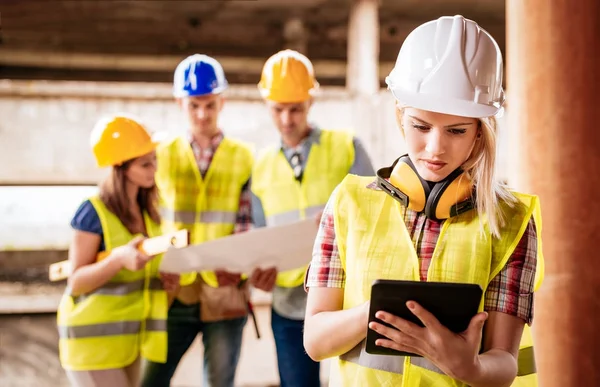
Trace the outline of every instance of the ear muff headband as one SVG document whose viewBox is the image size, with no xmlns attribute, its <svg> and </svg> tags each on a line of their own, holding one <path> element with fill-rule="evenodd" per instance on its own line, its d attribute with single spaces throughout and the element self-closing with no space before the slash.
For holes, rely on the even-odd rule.
<svg viewBox="0 0 600 387">
<path fill-rule="evenodd" d="M 475 207 L 473 186 L 471 182 L 460 168 L 454 171 L 445 179 L 437 183 L 431 188 L 428 182 L 421 178 L 407 154 L 394 161 L 391 167 L 383 168 L 377 171 L 377 181 L 379 187 L 406 207 L 418 212 L 424 212 L 428 218 L 436 220 L 446 219 L 468 211 Z"/>
</svg>

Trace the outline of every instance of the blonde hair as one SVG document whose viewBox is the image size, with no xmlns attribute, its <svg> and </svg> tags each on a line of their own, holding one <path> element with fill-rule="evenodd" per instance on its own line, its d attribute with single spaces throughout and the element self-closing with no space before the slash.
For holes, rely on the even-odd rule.
<svg viewBox="0 0 600 387">
<path fill-rule="evenodd" d="M 517 200 L 510 192 L 505 184 L 498 180 L 496 174 L 497 124 L 494 117 L 480 119 L 480 137 L 476 141 L 470 156 L 462 167 L 475 186 L 476 192 L 476 207 L 481 220 L 487 217 L 489 229 L 494 237 L 500 238 L 500 230 L 506 223 L 505 215 L 499 203 L 504 202 L 511 206 L 515 204 Z"/>
<path fill-rule="evenodd" d="M 483 228 L 483 220 L 487 218 L 488 226 L 491 233 L 496 238 L 500 238 L 500 230 L 506 223 L 505 215 L 499 203 L 505 202 L 511 207 L 518 201 L 503 183 L 497 179 L 496 174 L 497 124 L 494 117 L 479 119 L 479 136 L 476 140 L 470 156 L 461 167 L 474 185 L 476 192 L 476 208 Z M 402 121 L 404 113 L 404 107 L 396 107 L 396 119 L 402 132 L 404 132 Z"/>
</svg>

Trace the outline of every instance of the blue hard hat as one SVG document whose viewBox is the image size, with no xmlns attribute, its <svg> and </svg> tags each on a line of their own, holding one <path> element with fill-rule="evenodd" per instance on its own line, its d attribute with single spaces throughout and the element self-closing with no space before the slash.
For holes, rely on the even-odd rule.
<svg viewBox="0 0 600 387">
<path fill-rule="evenodd" d="M 178 98 L 180 97 L 199 96 L 222 93 L 228 87 L 228 83 L 225 77 L 223 69 L 219 62 L 215 59 L 206 55 L 199 54 L 195 54 L 188 57 L 178 64 L 174 74 L 173 95 Z"/>
</svg>

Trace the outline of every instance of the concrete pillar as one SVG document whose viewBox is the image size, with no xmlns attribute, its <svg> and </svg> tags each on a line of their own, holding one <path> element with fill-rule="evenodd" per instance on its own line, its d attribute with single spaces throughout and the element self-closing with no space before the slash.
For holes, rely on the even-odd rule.
<svg viewBox="0 0 600 387">
<path fill-rule="evenodd" d="M 354 130 L 356 134 L 362 141 L 376 168 L 382 166 L 378 163 L 378 159 L 383 153 L 383 146 L 385 142 L 384 129 L 380 123 L 381 119 L 377 114 L 378 93 L 379 89 L 379 18 L 378 14 L 379 0 L 353 0 L 351 7 L 348 25 L 348 33 L 346 86 L 353 99 L 352 111 L 354 124 Z"/>
<path fill-rule="evenodd" d="M 348 63 L 346 85 L 351 92 L 359 94 L 370 95 L 377 93 L 379 89 L 379 23 L 378 12 L 379 0 L 354 0 L 351 7 L 348 25 Z"/>
<path fill-rule="evenodd" d="M 517 178 L 517 185 L 540 196 L 544 221 L 543 237 L 546 266 L 545 281 L 537 295 L 534 326 L 535 352 L 541 387 L 600 386 L 600 268 L 598 263 L 600 252 L 598 243 L 600 228 L 600 133 L 598 113 L 600 78 L 600 0 L 507 0 L 507 39 L 509 128 L 519 131 L 519 144 L 513 144 L 513 154 L 520 154 L 520 174 Z"/>
<path fill-rule="evenodd" d="M 308 32 L 302 19 L 298 17 L 294 17 L 286 21 L 284 25 L 283 32 L 285 43 L 285 48 L 292 49 L 297 51 L 307 56 L 308 40 Z"/>
</svg>

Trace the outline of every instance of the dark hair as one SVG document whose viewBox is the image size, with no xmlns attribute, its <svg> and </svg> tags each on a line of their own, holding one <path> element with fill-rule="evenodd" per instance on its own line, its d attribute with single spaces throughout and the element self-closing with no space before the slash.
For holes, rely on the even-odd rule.
<svg viewBox="0 0 600 387">
<path fill-rule="evenodd" d="M 134 234 L 134 219 L 136 218 L 132 211 L 132 203 L 130 203 L 126 190 L 126 172 L 135 159 L 127 161 L 120 165 L 113 167 L 111 173 L 100 185 L 100 199 L 111 212 L 115 214 L 127 229 Z M 138 193 L 136 200 L 142 212 L 147 212 L 150 218 L 156 223 L 160 223 L 160 217 L 157 209 L 158 193 L 156 185 L 150 188 L 144 188 L 140 187 Z"/>
</svg>

